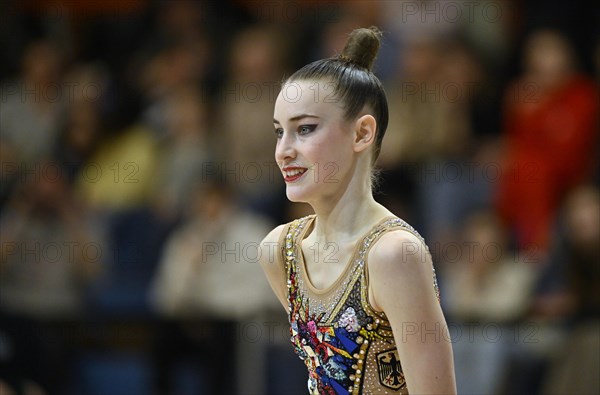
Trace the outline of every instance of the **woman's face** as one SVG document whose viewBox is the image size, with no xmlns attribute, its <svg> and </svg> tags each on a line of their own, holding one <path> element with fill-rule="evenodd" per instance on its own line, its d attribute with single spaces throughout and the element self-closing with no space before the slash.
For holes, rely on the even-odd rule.
<svg viewBox="0 0 600 395">
<path fill-rule="evenodd" d="M 341 186 L 347 184 L 354 162 L 352 122 L 344 119 L 343 103 L 333 97 L 333 85 L 323 81 L 294 81 L 284 84 L 275 104 L 274 117 L 275 133 L 277 137 L 275 156 L 277 163 L 286 183 L 286 193 L 289 200 L 296 202 L 312 202 L 330 196 L 334 196 Z"/>
</svg>

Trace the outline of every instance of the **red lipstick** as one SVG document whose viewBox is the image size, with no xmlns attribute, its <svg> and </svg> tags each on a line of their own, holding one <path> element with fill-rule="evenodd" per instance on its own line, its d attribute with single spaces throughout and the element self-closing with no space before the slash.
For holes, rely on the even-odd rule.
<svg viewBox="0 0 600 395">
<path fill-rule="evenodd" d="M 284 167 L 282 170 L 285 182 L 289 183 L 294 182 L 300 178 L 306 173 L 307 169 L 307 168 L 291 166 L 289 167 Z"/>
</svg>

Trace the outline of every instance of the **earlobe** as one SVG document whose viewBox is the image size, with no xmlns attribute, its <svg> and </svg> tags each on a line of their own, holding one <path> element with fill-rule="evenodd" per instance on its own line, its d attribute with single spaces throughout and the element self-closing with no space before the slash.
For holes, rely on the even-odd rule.
<svg viewBox="0 0 600 395">
<path fill-rule="evenodd" d="M 376 133 L 376 121 L 374 117 L 370 114 L 366 114 L 358 118 L 355 124 L 355 133 L 354 148 L 355 152 L 360 152 L 364 150 L 370 146 L 374 142 Z"/>
</svg>

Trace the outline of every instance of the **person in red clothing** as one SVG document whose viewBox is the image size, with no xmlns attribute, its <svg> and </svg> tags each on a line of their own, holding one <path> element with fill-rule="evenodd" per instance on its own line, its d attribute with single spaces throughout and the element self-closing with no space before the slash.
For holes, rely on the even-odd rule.
<svg viewBox="0 0 600 395">
<path fill-rule="evenodd" d="M 558 31 L 540 30 L 532 34 L 527 41 L 524 55 L 525 71 L 507 90 L 505 100 L 504 138 L 505 148 L 502 166 L 502 176 L 498 191 L 497 206 L 500 214 L 515 231 L 517 247 L 544 255 L 550 243 L 551 229 L 557 208 L 568 191 L 590 177 L 594 166 L 599 114 L 599 99 L 595 82 L 577 72 L 575 58 L 568 42 Z"/>
</svg>

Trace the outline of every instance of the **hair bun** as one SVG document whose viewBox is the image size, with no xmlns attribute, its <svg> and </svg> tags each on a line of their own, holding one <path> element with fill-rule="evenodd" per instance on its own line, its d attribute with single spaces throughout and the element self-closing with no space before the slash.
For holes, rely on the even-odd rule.
<svg viewBox="0 0 600 395">
<path fill-rule="evenodd" d="M 348 40 L 339 58 L 367 69 L 371 71 L 380 46 L 380 40 L 383 33 L 376 27 L 373 26 L 369 28 L 362 28 L 356 29 L 350 33 Z"/>
</svg>

